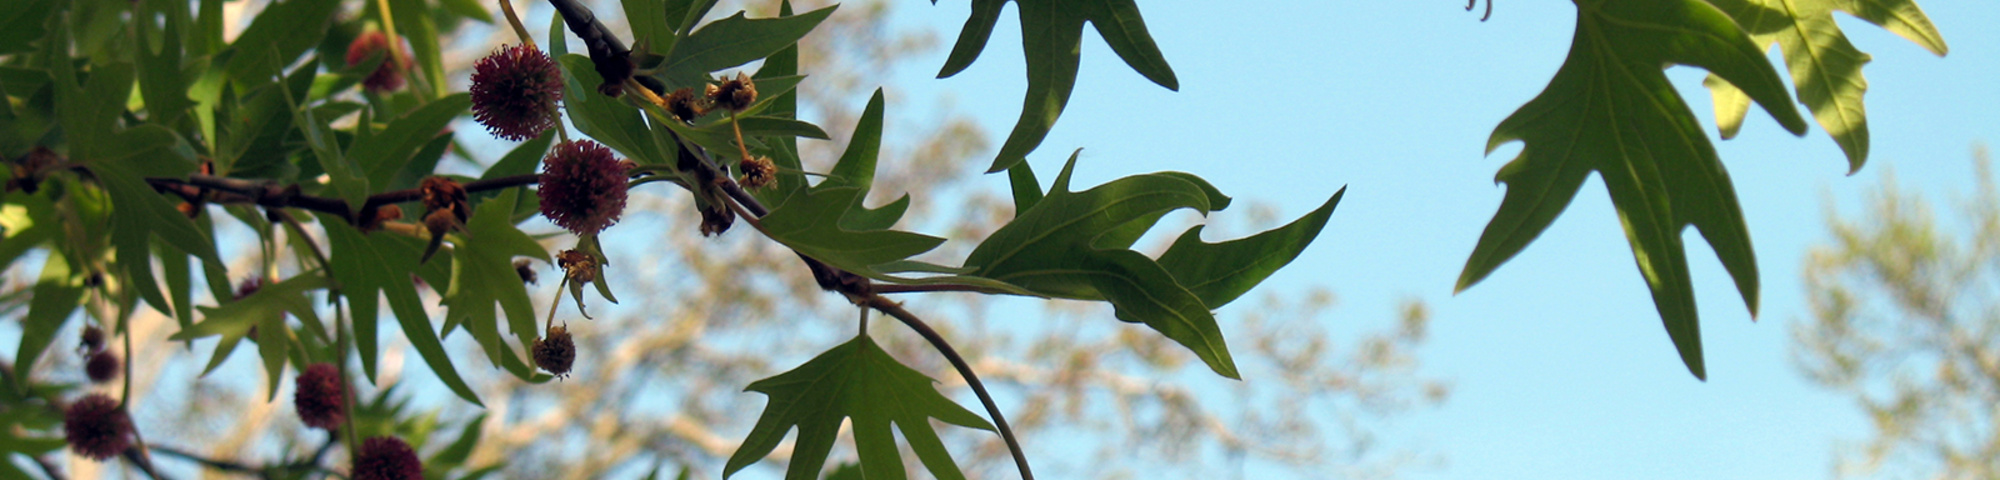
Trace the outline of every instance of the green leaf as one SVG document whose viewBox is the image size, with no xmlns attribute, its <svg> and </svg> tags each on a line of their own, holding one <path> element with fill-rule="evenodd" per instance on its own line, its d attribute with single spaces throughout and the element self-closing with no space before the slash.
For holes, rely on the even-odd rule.
<svg viewBox="0 0 2000 480">
<path fill-rule="evenodd" d="M 17 53 L 33 51 L 33 41 L 44 39 L 47 32 L 45 27 L 52 16 L 52 10 L 61 2 L 47 1 L 32 1 L 9 4 L 13 8 L 0 9 L 0 53 Z"/>
<path fill-rule="evenodd" d="M 441 0 L 440 4 L 447 10 L 483 23 L 490 24 L 494 23 L 491 13 L 487 11 L 484 3 L 477 0 Z"/>
<path fill-rule="evenodd" d="M 230 46 L 235 51 L 224 68 L 229 78 L 243 85 L 256 85 L 279 73 L 280 69 L 319 43 L 334 19 L 334 13 L 339 7 L 339 0 L 293 0 L 284 2 L 275 2 L 255 17 Z"/>
<path fill-rule="evenodd" d="M 366 375 L 374 381 L 377 361 L 378 292 L 386 295 L 392 312 L 408 340 L 443 383 L 456 394 L 475 405 L 482 405 L 476 394 L 460 376 L 430 322 L 410 276 L 416 269 L 421 252 L 410 244 L 376 241 L 334 216 L 320 215 L 321 223 L 325 225 L 331 248 L 330 260 L 337 275 L 342 278 L 343 293 L 349 299 L 357 345 Z"/>
<path fill-rule="evenodd" d="M 673 45 L 662 68 L 667 83 L 676 87 L 698 86 L 708 73 L 742 65 L 768 57 L 797 42 L 831 14 L 839 5 L 833 5 L 799 15 L 760 19 L 749 19 L 741 12 L 727 18 L 709 23 Z"/>
<path fill-rule="evenodd" d="M 1662 72 L 1666 64 L 1700 66 L 1742 88 L 1793 133 L 1803 133 L 1806 124 L 1793 107 L 1780 79 L 1755 43 L 1722 12 L 1698 0 L 1644 1 L 1616 0 L 1577 0 L 1577 27 L 1569 56 L 1546 90 L 1501 123 L 1489 138 L 1488 151 L 1515 140 L 1526 143 L 1518 157 L 1503 167 L 1495 179 L 1508 185 L 1505 199 L 1468 260 L 1456 287 L 1460 291 L 1478 282 L 1525 247 L 1563 211 L 1590 172 L 1600 172 L 1667 329 L 1688 368 L 1698 377 L 1704 377 L 1696 312 L 1681 233 L 1689 224 L 1699 228 L 1733 278 L 1751 312 L 1756 312 L 1758 284 L 1754 255 L 1731 181 L 1697 120 Z"/>
<path fill-rule="evenodd" d="M 653 140 L 647 124 L 639 110 L 620 101 L 597 92 L 594 86 L 602 82 L 589 58 L 575 53 L 559 56 L 567 91 L 563 103 L 571 122 L 579 131 L 641 164 L 671 164 L 672 156 L 664 153 Z"/>
<path fill-rule="evenodd" d="M 353 163 L 353 159 L 344 154 L 334 132 L 324 119 L 318 117 L 313 109 L 301 109 L 295 104 L 287 103 L 294 113 L 294 122 L 303 133 L 320 166 L 326 171 L 332 190 L 345 200 L 352 211 L 358 211 L 371 191 L 367 173 Z M 288 102 L 292 102 L 293 95 L 287 86 L 283 98 Z"/>
<path fill-rule="evenodd" d="M 286 280 L 263 286 L 252 294 L 217 307 L 197 307 L 203 314 L 203 321 L 170 336 L 171 340 L 184 341 L 215 336 L 222 337 L 202 374 L 210 373 L 225 360 L 254 326 L 259 331 L 256 340 L 265 367 L 270 395 L 275 396 L 290 341 L 290 330 L 285 323 L 285 313 L 298 316 L 301 322 L 320 322 L 308 292 L 327 287 L 330 281 L 317 272 L 300 274 Z"/>
<path fill-rule="evenodd" d="M 934 249 L 945 239 L 914 233 L 881 229 L 852 231 L 843 225 L 843 219 L 856 214 L 851 209 L 860 203 L 866 192 L 853 186 L 800 192 L 784 202 L 782 207 L 752 223 L 771 238 L 806 255 L 851 272 L 879 278 L 882 274 L 873 270 L 873 266 L 904 259 Z"/>
<path fill-rule="evenodd" d="M 154 309 L 171 314 L 187 305 L 169 303 L 154 278 L 151 261 L 152 238 L 156 236 L 179 251 L 194 254 L 208 265 L 223 266 L 213 244 L 205 233 L 198 228 L 165 197 L 155 191 L 135 174 L 145 171 L 139 164 L 160 162 L 150 156 L 140 156 L 129 161 L 116 161 L 91 166 L 91 171 L 105 189 L 117 211 L 112 217 L 112 242 L 117 248 L 120 266 L 134 283 L 133 287 Z M 147 128 L 159 128 L 148 124 Z"/>
<path fill-rule="evenodd" d="M 1014 213 L 1017 219 L 1019 214 L 1030 209 L 1043 198 L 1043 193 L 1028 162 L 1020 162 L 1008 169 L 1010 188 L 1015 208 Z"/>
<path fill-rule="evenodd" d="M 347 158 L 364 172 L 370 185 L 391 185 L 397 174 L 423 146 L 437 136 L 453 119 L 467 111 L 471 104 L 469 94 L 459 93 L 435 100 L 390 122 L 388 128 L 355 142 L 346 153 Z"/>
<path fill-rule="evenodd" d="M 621 2 L 627 25 L 631 28 L 635 54 L 642 51 L 661 52 L 671 50 L 677 40 L 675 26 L 668 21 L 668 4 L 664 1 L 636 1 L 634 2 Z M 677 11 L 675 16 L 676 24 L 681 12 Z"/>
<path fill-rule="evenodd" d="M 556 135 L 553 131 L 548 131 L 535 138 L 525 141 L 510 151 L 481 174 L 480 179 L 484 180 L 516 175 L 530 174 L 535 173 L 540 162 L 548 151 Z"/>
<path fill-rule="evenodd" d="M 457 439 L 422 464 L 427 470 L 437 466 L 454 467 L 463 464 L 468 458 L 479 442 L 486 415 L 481 414 L 468 423 L 461 430 Z"/>
<path fill-rule="evenodd" d="M 915 233 L 887 230 L 902 216 L 908 205 L 908 195 L 880 209 L 870 209 L 862 204 L 872 184 L 880 147 L 884 106 L 882 92 L 878 89 L 859 119 L 847 148 L 826 180 L 808 190 L 795 191 L 767 215 L 751 222 L 768 236 L 811 257 L 848 271 L 880 279 L 887 277 L 872 266 L 902 260 L 930 250 L 942 243 L 944 239 Z"/>
<path fill-rule="evenodd" d="M 1120 320 L 1143 323 L 1190 349 L 1217 373 L 1230 378 L 1240 377 L 1209 307 L 1152 259 L 1127 248 L 1138 232 L 1142 233 L 1167 212 L 1187 207 L 1205 213 L 1218 209 L 1211 194 L 1213 187 L 1188 174 L 1160 173 L 1129 176 L 1079 193 L 1067 190 L 1076 158 L 1074 153 L 1046 196 L 988 237 L 968 255 L 964 266 L 977 269 L 970 275 L 1007 283 L 1047 297 L 1111 301 Z"/>
<path fill-rule="evenodd" d="M 14 378 L 27 378 L 37 360 L 77 308 L 85 291 L 81 284 L 82 276 L 69 263 L 66 256 L 58 253 L 48 255 L 37 281 L 33 288 L 26 316 L 21 319 L 22 331 L 19 346 L 14 357 Z"/>
<path fill-rule="evenodd" d="M 1178 283 L 1196 296 L 1210 309 L 1218 308 L 1234 300 L 1293 259 L 1316 238 L 1344 194 L 1344 186 L 1319 208 L 1284 226 L 1241 239 L 1212 244 L 1200 241 L 1201 225 L 1191 228 L 1157 259 L 1158 264 L 1170 273 Z"/>
<path fill-rule="evenodd" d="M 1075 84 L 1079 66 L 1083 25 L 1087 22 L 1095 26 L 1099 33 L 1126 64 L 1155 83 L 1171 90 L 1178 90 L 1177 78 L 1153 41 L 1133 0 L 1012 0 L 1017 4 L 1021 21 L 1028 85 L 1021 115 L 987 173 L 999 172 L 1025 160 L 1026 155 L 1038 147 L 1066 106 Z M 938 78 L 950 77 L 970 65 L 984 48 L 1006 0 L 974 0 L 971 15 Z"/>
<path fill-rule="evenodd" d="M 787 480 L 816 480 L 837 437 L 844 418 L 851 418 L 854 440 L 863 469 L 874 479 L 906 479 L 891 425 L 899 429 L 912 450 L 933 475 L 944 480 L 965 478 L 931 426 L 930 418 L 963 427 L 994 430 L 988 422 L 936 392 L 933 380 L 897 361 L 864 335 L 828 351 L 786 373 L 754 382 L 745 390 L 767 394 L 769 403 L 746 439 L 728 461 L 724 473 L 725 479 L 770 453 L 795 425 L 799 431 L 786 475 Z"/>
<path fill-rule="evenodd" d="M 543 247 L 513 225 L 508 216 L 521 190 L 510 189 L 500 195 L 476 205 L 462 235 L 455 235 L 451 282 L 442 302 L 450 308 L 448 315 L 458 320 L 481 344 L 494 365 L 505 367 L 521 379 L 537 378 L 511 350 L 501 338 L 494 303 L 498 302 L 511 330 L 523 345 L 530 345 L 540 334 L 533 305 L 512 264 L 514 256 L 523 256 L 549 262 L 549 256 Z"/>
<path fill-rule="evenodd" d="M 398 33 L 408 41 L 411 47 L 412 59 L 428 81 L 431 91 L 419 92 L 415 90 L 416 84 L 412 84 L 412 91 L 423 98 L 436 98 L 447 91 L 442 61 L 441 35 L 432 19 L 431 6 L 425 0 L 389 0 L 390 8 L 396 18 L 401 20 L 396 23 Z"/>
<path fill-rule="evenodd" d="M 1710 0 L 1750 33 L 1761 51 L 1776 42 L 1784 55 L 1799 98 L 1847 156 L 1852 174 L 1865 164 L 1870 146 L 1863 96 L 1868 86 L 1860 70 L 1871 58 L 1850 43 L 1831 15 L 1835 11 L 1847 12 L 1897 34 L 1941 57 L 1949 50 L 1933 24 L 1913 0 Z M 1745 93 L 1713 74 L 1704 82 L 1712 92 L 1718 124 L 1725 138 L 1733 137 L 1748 109 Z"/>
<path fill-rule="evenodd" d="M 187 1 L 159 0 L 146 0 L 139 8 L 139 16 L 149 20 L 133 22 L 137 30 L 133 38 L 134 57 L 139 70 L 139 84 L 150 122 L 169 126 L 194 103 L 188 96 L 188 83 L 183 71 L 183 31 L 190 22 Z M 157 27 L 151 19 L 157 16 L 164 17 L 164 25 Z M 158 45 L 154 44 L 153 36 L 159 36 Z"/>
</svg>

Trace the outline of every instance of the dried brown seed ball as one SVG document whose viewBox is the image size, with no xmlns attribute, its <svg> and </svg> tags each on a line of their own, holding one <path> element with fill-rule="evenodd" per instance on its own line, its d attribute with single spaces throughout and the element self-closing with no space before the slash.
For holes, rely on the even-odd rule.
<svg viewBox="0 0 2000 480">
<path fill-rule="evenodd" d="M 535 341 L 534 358 L 537 366 L 559 377 L 566 376 L 572 365 L 575 354 L 575 347 L 572 337 L 563 326 L 552 325 L 547 329 L 546 338 Z"/>
<path fill-rule="evenodd" d="M 110 351 L 98 351 L 88 358 L 85 365 L 85 370 L 88 377 L 93 383 L 106 383 L 116 378 L 120 371 L 121 365 L 119 357 Z"/>
<path fill-rule="evenodd" d="M 92 393 L 74 402 L 66 409 L 64 421 L 65 437 L 72 451 L 79 455 L 99 461 L 108 459 L 127 449 L 132 444 L 133 428 L 129 415 L 120 409 L 117 401 L 101 393 Z"/>
<path fill-rule="evenodd" d="M 580 236 L 599 233 L 618 221 L 627 200 L 627 181 L 626 171 L 608 148 L 589 140 L 558 143 L 544 162 L 544 170 L 538 181 L 538 192 L 541 212 L 554 223 Z"/>
<path fill-rule="evenodd" d="M 355 66 L 377 52 L 385 52 L 386 57 L 377 69 L 362 81 L 363 89 L 373 92 L 387 92 L 401 89 L 405 83 L 404 74 L 409 68 L 407 49 L 397 46 L 398 53 L 387 53 L 391 43 L 382 31 L 369 31 L 359 36 L 350 44 L 345 59 L 348 66 Z"/>
<path fill-rule="evenodd" d="M 421 462 L 412 448 L 400 438 L 385 436 L 368 438 L 363 444 L 359 452 L 355 457 L 351 476 L 352 480 L 417 480 L 423 478 Z"/>
<path fill-rule="evenodd" d="M 736 218 L 735 212 L 727 207 L 715 206 L 705 206 L 697 209 L 703 219 L 699 227 L 700 233 L 705 236 L 719 235 L 727 231 L 733 224 Z"/>
<path fill-rule="evenodd" d="M 704 97 L 696 95 L 692 88 L 681 88 L 670 93 L 665 99 L 668 112 L 684 122 L 692 122 L 704 115 L 709 107 Z"/>
<path fill-rule="evenodd" d="M 707 96 L 710 103 L 719 108 L 725 108 L 735 112 L 741 112 L 754 104 L 757 96 L 754 81 L 746 74 L 739 72 L 735 78 L 723 81 L 719 85 L 711 84 L 706 89 Z"/>
<path fill-rule="evenodd" d="M 345 388 L 337 367 L 331 363 L 315 363 L 304 370 L 295 378 L 294 404 L 298 414 L 303 423 L 311 427 L 332 431 L 345 422 Z"/>
<path fill-rule="evenodd" d="M 105 339 L 105 334 L 103 330 L 94 325 L 85 327 L 80 336 L 80 347 L 84 348 L 86 353 L 102 350 Z"/>
<path fill-rule="evenodd" d="M 489 132 L 502 139 L 518 141 L 534 138 L 559 124 L 558 102 L 562 100 L 563 84 L 557 67 L 547 54 L 531 46 L 517 45 L 502 48 L 476 62 L 471 79 L 470 95 L 474 119 L 486 127 Z"/>
<path fill-rule="evenodd" d="M 516 260 L 513 265 L 517 274 L 523 283 L 528 284 L 536 284 L 538 280 L 538 276 L 535 270 L 533 269 L 531 260 L 525 258 Z"/>
<path fill-rule="evenodd" d="M 422 200 L 429 212 L 450 211 L 460 224 L 467 221 L 470 209 L 467 200 L 468 194 L 460 183 L 449 178 L 438 176 L 430 176 L 421 181 L 419 188 Z"/>
<path fill-rule="evenodd" d="M 564 271 L 567 279 L 574 284 L 585 284 L 595 280 L 595 262 L 590 255 L 578 250 L 571 249 L 559 252 L 556 258 L 558 266 Z"/>
<path fill-rule="evenodd" d="M 776 179 L 777 168 L 771 158 L 760 156 L 742 162 L 739 166 L 741 177 L 739 181 L 743 187 L 754 189 L 762 188 L 772 185 Z"/>
</svg>

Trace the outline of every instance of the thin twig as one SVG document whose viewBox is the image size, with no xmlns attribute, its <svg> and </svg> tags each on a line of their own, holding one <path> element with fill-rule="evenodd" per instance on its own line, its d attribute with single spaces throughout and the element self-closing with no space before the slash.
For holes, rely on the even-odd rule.
<svg viewBox="0 0 2000 480">
<path fill-rule="evenodd" d="M 874 286 L 874 292 L 882 294 L 917 293 L 940 292 L 966 292 L 996 294 L 1003 294 L 1007 292 L 984 286 L 964 284 L 882 284 Z"/>
<path fill-rule="evenodd" d="M 1033 476 L 1024 453 L 999 408 L 969 365 L 941 335 L 899 304 L 878 295 L 870 295 L 864 299 L 863 305 L 882 312 L 897 319 L 926 339 L 946 358 L 966 381 L 984 406 L 1010 451 L 1024 480 L 1032 480 Z"/>
<path fill-rule="evenodd" d="M 187 199 L 203 198 L 205 192 L 213 191 L 228 194 L 206 199 L 213 203 L 226 204 L 254 204 L 266 207 L 297 208 L 331 214 L 346 220 L 351 224 L 359 225 L 369 218 L 358 218 L 343 199 L 315 196 L 299 193 L 298 185 L 282 186 L 274 182 L 250 180 L 197 174 L 184 179 L 174 178 L 150 177 L 145 180 L 158 191 L 173 193 Z M 468 182 L 462 186 L 469 193 L 503 189 L 535 184 L 540 179 L 538 174 L 523 174 Z M 369 213 L 383 205 L 421 200 L 422 190 L 414 188 L 384 192 L 367 197 L 360 212 Z"/>
</svg>

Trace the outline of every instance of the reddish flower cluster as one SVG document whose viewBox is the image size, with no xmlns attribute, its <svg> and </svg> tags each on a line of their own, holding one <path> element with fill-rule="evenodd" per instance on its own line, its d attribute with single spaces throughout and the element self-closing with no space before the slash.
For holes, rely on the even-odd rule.
<svg viewBox="0 0 2000 480">
<path fill-rule="evenodd" d="M 65 412 L 65 437 L 73 452 L 79 455 L 100 461 L 108 459 L 127 449 L 132 443 L 134 433 L 131 421 L 126 412 L 120 409 L 117 401 L 101 393 L 91 393 L 71 404 Z"/>
<path fill-rule="evenodd" d="M 120 371 L 121 365 L 119 357 L 107 350 L 101 350 L 89 356 L 85 365 L 87 377 L 94 383 L 106 383 L 116 378 Z"/>
<path fill-rule="evenodd" d="M 267 282 L 264 278 L 258 277 L 247 278 L 240 283 L 234 294 L 234 299 L 239 300 L 254 294 L 262 288 Z"/>
<path fill-rule="evenodd" d="M 311 427 L 332 431 L 345 422 L 345 408 L 346 394 L 342 379 L 336 366 L 330 363 L 317 363 L 308 367 L 297 376 L 294 400 L 295 408 L 302 422 Z"/>
<path fill-rule="evenodd" d="M 618 222 L 627 198 L 627 171 L 608 148 L 589 140 L 558 143 L 544 162 L 544 171 L 537 182 L 541 213 L 556 224 L 578 235 L 596 234 Z"/>
<path fill-rule="evenodd" d="M 475 120 L 486 127 L 489 132 L 502 139 L 520 141 L 536 137 L 559 124 L 557 104 L 563 98 L 563 86 L 557 66 L 543 51 L 527 45 L 505 47 L 477 61 L 471 79 L 470 96 Z"/>
<path fill-rule="evenodd" d="M 386 436 L 367 438 L 355 458 L 350 478 L 354 480 L 417 480 L 423 478 L 421 462 L 412 448 L 400 438 Z"/>
<path fill-rule="evenodd" d="M 386 52 L 386 57 L 378 68 L 362 81 L 363 88 L 372 92 L 381 92 L 394 91 L 402 88 L 405 82 L 404 72 L 410 68 L 407 50 L 397 45 L 397 52 L 389 52 L 390 44 L 387 36 L 382 31 L 369 31 L 357 37 L 349 46 L 345 60 L 349 67 L 355 66 L 377 52 Z"/>
</svg>

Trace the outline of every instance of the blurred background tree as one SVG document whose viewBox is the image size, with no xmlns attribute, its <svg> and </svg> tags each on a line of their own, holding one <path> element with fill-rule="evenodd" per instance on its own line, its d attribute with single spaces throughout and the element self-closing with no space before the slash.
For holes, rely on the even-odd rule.
<svg viewBox="0 0 2000 480">
<path fill-rule="evenodd" d="M 1796 360 L 1810 381 L 1849 396 L 1871 421 L 1873 436 L 1841 451 L 1838 476 L 1898 478 L 1985 479 L 2000 477 L 2000 374 L 2000 201 L 1986 149 L 1974 151 L 1975 193 L 1954 201 L 1949 218 L 1938 219 L 1922 194 L 1903 189 L 1889 173 L 1858 215 L 1828 214 L 1830 242 L 1809 252 L 1804 273 L 1813 317 L 1795 326 Z"/>
<path fill-rule="evenodd" d="M 1445 400 L 1446 384 L 1421 375 L 1417 352 L 1425 340 L 1429 317 L 1421 301 L 1407 301 L 1398 319 L 1348 320 L 1331 314 L 1336 298 L 1330 291 L 1265 291 L 1255 304 L 1218 312 L 1247 380 L 1239 382 L 1213 376 L 1183 349 L 1148 331 L 1111 321 L 1104 305 L 1057 301 L 1046 307 L 971 294 L 941 294 L 915 300 L 997 393 L 1032 459 L 1053 478 L 1243 476 L 1247 462 L 1277 466 L 1308 477 L 1385 478 L 1432 459 L 1399 446 L 1381 446 L 1373 435 L 1399 413 Z M 578 356 L 570 379 L 543 385 L 523 384 L 501 371 L 476 368 L 479 348 L 464 334 L 445 338 L 469 383 L 484 386 L 485 410 L 457 400 L 428 373 L 405 374 L 409 346 L 393 334 L 384 338 L 381 391 L 362 385 L 361 399 L 386 401 L 359 414 L 413 418 L 411 442 L 423 456 L 464 454 L 470 467 L 496 466 L 502 478 L 633 478 L 688 469 L 695 478 L 714 478 L 762 408 L 762 396 L 741 391 L 748 383 L 791 367 L 852 334 L 855 309 L 818 289 L 786 248 L 742 232 L 713 239 L 674 229 L 692 224 L 687 196 L 635 189 L 624 221 L 603 239 L 613 264 L 606 272 L 624 304 L 588 303 L 594 321 L 559 312 L 576 336 Z M 1012 216 L 1011 201 L 967 166 L 992 153 L 986 127 L 950 110 L 948 98 L 898 98 L 893 72 L 903 68 L 932 69 L 909 60 L 939 47 L 935 32 L 894 28 L 895 3 L 870 0 L 845 3 L 801 45 L 801 116 L 827 128 L 834 140 L 801 142 L 807 171 L 826 171 L 840 150 L 863 100 L 879 84 L 891 98 L 882 169 L 871 204 L 916 195 L 905 227 L 977 240 Z M 135 418 L 169 474 L 227 477 L 231 469 L 262 467 L 326 450 L 325 433 L 304 428 L 289 407 L 291 381 L 285 381 L 276 402 L 265 402 L 255 359 L 234 358 L 206 377 L 199 374 L 213 342 L 197 342 L 192 349 L 145 348 L 134 363 Z M 445 67 L 452 91 L 463 90 L 473 61 L 514 38 L 498 27 L 460 20 L 442 24 Z M 942 383 L 942 389 L 964 405 L 975 404 L 963 381 L 919 338 L 882 321 L 870 330 L 888 352 Z M 1005 445 L 988 433 L 948 429 L 940 431 L 972 479 L 1014 476 Z M 506 144 L 467 140 L 439 168 L 476 173 L 506 150 Z M 134 342 L 164 345 L 174 322 L 149 311 L 134 319 Z M 72 352 L 54 352 L 38 366 L 38 377 L 81 379 L 81 359 Z M 1239 225 L 1210 225 L 1211 238 L 1232 238 L 1277 225 L 1279 217 L 1266 210 Z M 296 268 L 291 255 L 238 255 L 231 272 Z M 223 251 L 258 252 L 255 234 L 239 226 L 220 235 Z M 72 460 L 62 468 L 78 478 L 93 478 L 125 464 Z M 753 16 L 774 15 L 775 2 L 729 2 L 717 7 L 712 17 L 748 8 Z M 529 25 L 548 25 L 551 10 L 544 2 L 515 2 Z M 538 304 L 556 297 L 559 272 L 547 268 L 533 294 Z M 747 475 L 766 476 L 781 472 L 790 448 L 782 447 Z M 458 430 L 471 427 L 479 441 L 470 451 L 448 453 Z M 593 2 L 593 8 L 624 36 L 616 2 Z M 228 2 L 232 18 L 247 19 L 267 2 Z M 950 242 L 927 258 L 962 258 L 971 242 Z M 480 137 L 482 128 L 464 118 L 454 126 L 465 137 Z M 835 449 L 834 464 L 855 460 L 849 443 Z M 436 292 L 421 288 L 433 316 L 441 315 Z M 15 306 L 32 279 L 13 279 Z M 797 3 L 800 12 L 835 2 L 808 0 Z M 1357 324 L 1388 324 L 1381 331 L 1364 332 Z M 967 204 L 953 213 L 926 207 Z M 558 230 L 538 219 L 525 227 Z M 1172 237 L 1153 242 L 1157 254 Z M 327 44 L 346 43 L 337 31 Z"/>
</svg>

